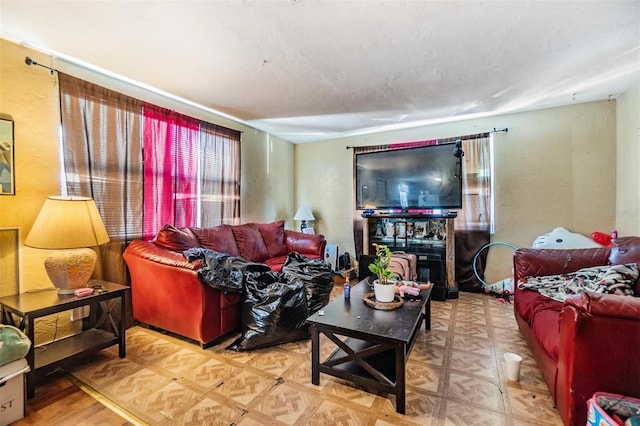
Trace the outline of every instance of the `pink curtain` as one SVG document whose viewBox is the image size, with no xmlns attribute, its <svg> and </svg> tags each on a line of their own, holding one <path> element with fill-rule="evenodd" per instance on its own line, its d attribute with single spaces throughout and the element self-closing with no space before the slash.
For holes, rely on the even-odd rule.
<svg viewBox="0 0 640 426">
<path fill-rule="evenodd" d="M 199 125 L 198 121 L 166 109 L 145 103 L 143 112 L 144 144 L 144 191 L 143 238 L 147 240 L 152 239 L 165 224 L 171 224 L 177 227 L 192 226 L 197 225 L 198 179 L 198 145 Z"/>
</svg>

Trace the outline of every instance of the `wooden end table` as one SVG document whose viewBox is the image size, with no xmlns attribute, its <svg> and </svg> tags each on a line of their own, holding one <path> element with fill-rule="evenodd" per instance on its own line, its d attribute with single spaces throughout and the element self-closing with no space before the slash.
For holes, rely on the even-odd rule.
<svg viewBox="0 0 640 426">
<path fill-rule="evenodd" d="M 129 287 L 100 280 L 91 280 L 87 286 L 101 286 L 100 290 L 96 289 L 93 294 L 85 297 L 77 297 L 73 295 L 59 295 L 56 290 L 22 293 L 0 298 L 0 304 L 2 311 L 2 323 L 19 327 L 31 341 L 31 347 L 26 357 L 30 370 L 27 374 L 27 397 L 32 398 L 35 394 L 35 386 L 37 378 L 91 351 L 98 351 L 118 343 L 120 359 L 126 357 L 125 336 L 125 295 Z M 90 306 L 89 318 L 83 320 L 82 333 L 62 338 L 36 348 L 34 326 L 34 320 L 37 318 L 66 311 L 85 306 Z M 113 299 L 119 299 L 120 317 L 117 322 L 112 315 Z M 98 319 L 98 305 L 103 311 Z M 110 331 L 101 328 L 104 324 Z M 16 324 L 16 317 L 20 320 Z"/>
<path fill-rule="evenodd" d="M 320 373 L 337 377 L 381 391 L 396 395 L 396 411 L 404 415 L 406 398 L 405 373 L 407 360 L 423 321 L 426 330 L 430 330 L 430 289 L 422 292 L 418 300 L 406 300 L 401 308 L 390 311 L 376 310 L 366 305 L 362 300 L 363 295 L 371 291 L 367 278 L 352 288 L 350 300 L 346 301 L 342 298 L 337 298 L 323 309 L 307 319 L 311 327 L 312 349 L 312 384 L 319 385 Z M 320 363 L 320 332 L 329 338 L 338 348 L 324 361 Z"/>
</svg>

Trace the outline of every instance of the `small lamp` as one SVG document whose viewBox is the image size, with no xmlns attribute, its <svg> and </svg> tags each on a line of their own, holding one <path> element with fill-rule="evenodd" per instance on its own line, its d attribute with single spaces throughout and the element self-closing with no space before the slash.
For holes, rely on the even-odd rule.
<svg viewBox="0 0 640 426">
<path fill-rule="evenodd" d="M 309 207 L 305 206 L 300 206 L 296 213 L 294 217 L 294 221 L 295 220 L 301 221 L 301 232 L 304 232 L 304 229 L 308 227 L 307 226 L 306 221 L 315 219 Z"/>
<path fill-rule="evenodd" d="M 33 248 L 58 250 L 49 255 L 45 260 L 45 268 L 50 279 L 60 294 L 73 294 L 75 289 L 85 287 L 93 272 L 97 258 L 96 252 L 89 248 L 109 242 L 109 237 L 93 199 L 84 197 L 74 197 L 52 196 L 46 200 L 37 217 L 25 241 L 25 245 Z"/>
</svg>

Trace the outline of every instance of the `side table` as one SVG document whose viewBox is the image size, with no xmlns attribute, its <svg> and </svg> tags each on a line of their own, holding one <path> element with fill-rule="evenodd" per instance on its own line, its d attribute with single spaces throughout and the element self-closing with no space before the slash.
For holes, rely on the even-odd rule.
<svg viewBox="0 0 640 426">
<path fill-rule="evenodd" d="M 28 292 L 0 298 L 0 304 L 2 311 L 2 323 L 9 325 L 14 325 L 24 332 L 32 343 L 26 358 L 31 370 L 27 374 L 27 397 L 32 398 L 35 394 L 35 386 L 37 378 L 91 351 L 98 351 L 118 343 L 120 359 L 126 357 L 125 336 L 125 295 L 129 287 L 100 280 L 91 280 L 87 286 L 101 286 L 93 294 L 85 297 L 77 297 L 73 295 L 59 295 L 56 291 Z M 36 347 L 34 325 L 36 318 L 71 310 L 85 306 L 90 306 L 89 316 L 83 323 L 82 332 Z M 120 317 L 116 320 L 112 314 L 115 299 L 119 299 Z M 98 319 L 98 307 L 103 308 Z M 16 324 L 16 317 L 20 321 Z M 108 330 L 99 328 L 103 326 Z"/>
</svg>

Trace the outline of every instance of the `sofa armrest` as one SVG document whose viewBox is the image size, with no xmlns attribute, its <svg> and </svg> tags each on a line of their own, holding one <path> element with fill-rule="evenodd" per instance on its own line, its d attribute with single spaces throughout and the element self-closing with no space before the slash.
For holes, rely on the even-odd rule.
<svg viewBox="0 0 640 426">
<path fill-rule="evenodd" d="M 581 314 L 586 315 L 605 317 L 626 320 L 638 321 L 640 325 L 640 298 L 615 295 L 611 294 L 585 293 L 569 297 L 565 302 L 565 307 L 571 307 Z"/>
<path fill-rule="evenodd" d="M 516 251 L 514 257 L 514 282 L 516 283 L 522 278 L 529 276 L 543 276 L 560 274 L 574 272 L 582 268 L 605 265 L 609 264 L 608 258 L 611 249 L 607 247 L 599 247 L 601 248 L 577 249 L 531 249 L 521 248 Z"/>
<path fill-rule="evenodd" d="M 139 240 L 134 240 L 127 246 L 126 251 L 128 256 L 133 256 L 138 257 L 169 266 L 173 266 L 187 269 L 196 270 L 202 265 L 196 262 L 191 263 L 186 260 L 185 256 L 181 253 L 169 250 L 159 246 L 151 242 Z"/>
<path fill-rule="evenodd" d="M 640 345 L 638 341 L 640 334 L 640 298 L 614 295 L 582 293 L 571 297 L 565 301 L 560 317 L 560 348 L 558 362 L 556 393 L 556 405 L 563 417 L 565 424 L 586 424 L 586 401 L 597 391 L 640 397 Z"/>
<path fill-rule="evenodd" d="M 182 254 L 165 249 L 148 242 L 136 240 L 130 243 L 123 255 L 129 271 L 131 280 L 131 294 L 134 320 L 193 339 L 205 345 L 222 335 L 240 326 L 240 294 L 225 295 L 220 291 L 203 283 L 198 276 L 198 264 L 187 262 Z"/>
<path fill-rule="evenodd" d="M 288 230 L 285 230 L 285 237 L 287 249 L 288 252 L 297 252 L 303 255 L 308 254 L 319 256 L 320 259 L 324 258 L 324 252 L 326 244 L 326 241 L 323 235 L 307 234 L 300 232 Z"/>
</svg>

